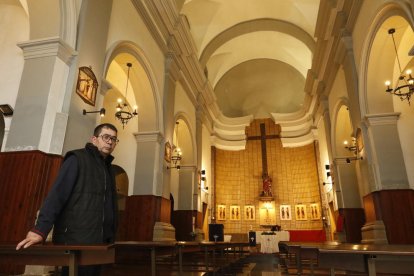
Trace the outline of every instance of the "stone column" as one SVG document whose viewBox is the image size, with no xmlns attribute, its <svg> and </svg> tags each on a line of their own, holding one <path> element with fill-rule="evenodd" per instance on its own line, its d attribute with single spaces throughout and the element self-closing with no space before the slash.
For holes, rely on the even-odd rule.
<svg viewBox="0 0 414 276">
<path fill-rule="evenodd" d="M 370 175 L 370 187 L 371 193 L 364 197 L 364 205 L 366 217 L 366 223 L 362 229 L 362 243 L 388 243 L 386 227 L 393 228 L 392 221 L 389 226 L 385 224 L 389 223 L 383 220 L 381 209 L 386 208 L 391 211 L 395 210 L 391 208 L 393 203 L 386 200 L 384 202 L 383 197 L 377 196 L 377 191 L 383 191 L 382 193 L 389 193 L 385 190 L 409 189 L 409 184 L 397 127 L 399 113 L 388 113 L 384 114 L 371 114 L 366 116 L 364 123 L 367 128 L 368 143 L 367 144 L 370 155 L 369 173 Z M 395 216 L 399 215 L 397 210 Z"/>
<path fill-rule="evenodd" d="M 134 186 L 132 193 L 134 195 L 161 195 L 162 191 L 162 169 L 160 160 L 163 137 L 160 132 L 157 131 L 153 132 L 141 132 L 134 134 L 137 142 L 136 165 Z"/>
<path fill-rule="evenodd" d="M 407 175 L 401 146 L 398 132 L 397 123 L 400 113 L 388 113 L 384 114 L 374 114 L 366 115 L 365 119 L 365 123 L 367 127 L 368 139 L 369 140 L 368 144 L 371 155 L 371 166 L 372 182 L 371 191 L 390 189 L 405 189 L 409 188 L 409 184 Z"/>
</svg>

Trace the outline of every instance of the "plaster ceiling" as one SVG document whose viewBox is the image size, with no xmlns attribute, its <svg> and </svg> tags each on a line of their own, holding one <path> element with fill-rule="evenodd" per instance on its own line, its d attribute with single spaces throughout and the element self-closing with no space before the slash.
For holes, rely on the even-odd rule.
<svg viewBox="0 0 414 276">
<path fill-rule="evenodd" d="M 305 78 L 312 63 L 312 54 L 315 43 L 313 36 L 315 28 L 320 0 L 188 0 L 182 3 L 181 12 L 187 17 L 201 64 L 206 67 L 209 81 L 213 88 L 217 99 L 217 103 L 224 115 L 228 117 L 237 117 L 251 115 L 257 118 L 270 117 L 272 113 L 286 113 L 297 112 L 303 107 Z"/>
</svg>

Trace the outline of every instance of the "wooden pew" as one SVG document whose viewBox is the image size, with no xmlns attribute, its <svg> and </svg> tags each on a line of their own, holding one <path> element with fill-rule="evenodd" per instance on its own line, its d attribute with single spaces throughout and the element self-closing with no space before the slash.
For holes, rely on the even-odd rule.
<svg viewBox="0 0 414 276">
<path fill-rule="evenodd" d="M 339 270 L 351 271 L 365 275 L 373 276 L 383 272 L 385 275 L 398 274 L 414 274 L 414 245 L 388 245 L 366 244 L 354 244 L 330 242 L 318 243 L 281 242 L 279 244 L 283 251 L 295 251 L 296 257 L 296 266 L 299 273 L 301 272 L 303 260 L 317 260 L 316 264 L 318 268 L 322 268 L 329 269 L 330 275 L 334 275 Z"/>
<path fill-rule="evenodd" d="M 0 243 L 0 264 L 32 265 L 59 266 L 69 266 L 69 276 L 77 276 L 77 265 L 87 265 L 110 264 L 115 262 L 115 251 L 113 245 L 56 245 L 49 243 L 41 245 L 34 245 L 25 249 L 16 250 L 16 243 Z"/>
<path fill-rule="evenodd" d="M 222 251 L 228 263 L 229 257 L 229 251 L 224 251 L 224 249 L 233 248 L 238 248 L 239 257 L 243 255 L 243 247 L 250 245 L 246 242 L 210 242 L 206 241 L 202 242 L 196 242 L 180 241 L 174 242 L 164 241 L 166 242 L 158 241 L 126 241 L 124 242 L 116 242 L 115 245 L 116 251 L 127 253 L 130 255 L 137 255 L 146 251 L 150 252 L 151 256 L 151 275 L 155 275 L 159 273 L 156 266 L 161 264 L 157 260 L 157 254 L 161 254 L 168 255 L 172 261 L 170 263 L 170 270 L 175 270 L 173 261 L 178 254 L 178 270 L 180 274 L 183 273 L 185 260 L 184 259 L 184 253 L 191 252 L 191 258 L 187 258 L 187 264 L 189 260 L 190 264 L 200 267 L 200 272 L 207 272 L 214 271 L 217 267 L 216 256 L 215 251 Z M 204 253 L 204 263 L 202 270 L 197 260 L 197 253 Z M 210 260 L 209 256 L 212 251 L 212 260 Z"/>
<path fill-rule="evenodd" d="M 177 242 L 173 241 L 123 241 L 121 242 L 116 242 L 115 245 L 116 250 L 125 251 L 129 254 L 135 254 L 139 253 L 143 251 L 149 251 L 151 258 L 151 275 L 154 276 L 156 275 L 156 250 L 171 250 L 171 255 L 173 255 L 177 245 Z M 180 256 L 179 266 L 181 271 L 182 267 L 182 261 L 181 263 L 182 258 Z"/>
<path fill-rule="evenodd" d="M 337 268 L 340 263 L 342 267 L 346 269 L 350 268 L 355 269 L 356 265 L 359 266 L 357 271 L 367 272 L 369 276 L 374 276 L 378 273 L 383 273 L 387 275 L 394 274 L 414 274 L 414 245 L 395 245 L 363 244 L 339 244 L 333 247 L 325 246 L 321 246 L 319 249 L 319 265 L 323 267 Z M 361 262 L 364 264 L 362 268 Z"/>
</svg>

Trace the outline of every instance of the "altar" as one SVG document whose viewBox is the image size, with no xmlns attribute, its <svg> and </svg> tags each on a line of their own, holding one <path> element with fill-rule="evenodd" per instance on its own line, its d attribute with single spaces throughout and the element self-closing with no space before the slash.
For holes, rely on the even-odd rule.
<svg viewBox="0 0 414 276">
<path fill-rule="evenodd" d="M 263 253 L 272 253 L 279 252 L 279 249 L 278 245 L 279 241 L 289 241 L 290 237 L 290 236 L 288 231 L 280 231 L 266 232 L 266 234 L 263 234 L 263 231 L 256 231 L 256 243 L 260 244 L 260 252 Z"/>
</svg>

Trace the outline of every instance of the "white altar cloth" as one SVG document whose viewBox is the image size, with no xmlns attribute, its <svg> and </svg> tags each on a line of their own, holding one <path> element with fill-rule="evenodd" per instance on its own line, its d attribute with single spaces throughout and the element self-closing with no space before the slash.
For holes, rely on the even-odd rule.
<svg viewBox="0 0 414 276">
<path fill-rule="evenodd" d="M 279 241 L 289 241 L 290 236 L 288 231 L 278 231 L 272 232 L 275 234 L 273 235 L 262 235 L 262 231 L 257 231 L 256 234 L 256 243 L 260 243 L 261 247 L 260 248 L 260 252 L 263 253 L 272 253 L 279 252 L 279 250 L 278 245 Z"/>
</svg>

